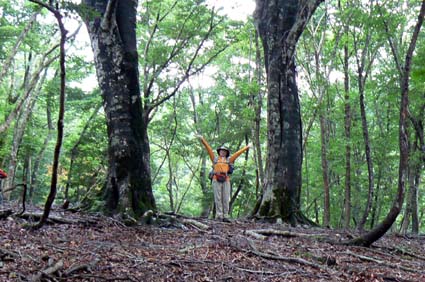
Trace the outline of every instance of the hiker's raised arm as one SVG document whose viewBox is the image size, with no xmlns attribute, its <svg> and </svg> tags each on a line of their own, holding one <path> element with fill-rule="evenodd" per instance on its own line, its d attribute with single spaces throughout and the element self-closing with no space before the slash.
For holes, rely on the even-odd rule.
<svg viewBox="0 0 425 282">
<path fill-rule="evenodd" d="M 229 161 L 231 163 L 233 163 L 240 155 L 246 151 L 251 147 L 253 146 L 250 144 L 246 146 L 236 152 L 230 156 Z"/>
<path fill-rule="evenodd" d="M 214 161 L 214 152 L 210 145 L 208 143 L 203 136 L 197 134 L 196 137 L 198 137 L 206 149 L 210 157 L 211 161 Z"/>
</svg>

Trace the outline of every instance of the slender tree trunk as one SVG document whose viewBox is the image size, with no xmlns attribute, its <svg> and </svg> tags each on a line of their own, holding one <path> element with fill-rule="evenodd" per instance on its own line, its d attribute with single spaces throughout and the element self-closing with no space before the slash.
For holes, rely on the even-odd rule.
<svg viewBox="0 0 425 282">
<path fill-rule="evenodd" d="M 300 109 L 296 77 L 294 55 L 297 42 L 308 21 L 318 6 L 322 1 L 318 0 L 302 1 L 293 0 L 285 1 L 274 1 L 257 0 L 254 15 L 254 21 L 263 44 L 268 94 L 268 152 L 263 193 L 260 205 L 256 212 L 258 216 L 275 218 L 279 218 L 294 225 L 300 220 L 305 221 L 300 209 L 301 174 L 302 154 L 302 131 Z"/>
<path fill-rule="evenodd" d="M 361 42 L 361 48 L 355 34 L 353 35 L 355 52 L 359 54 L 356 58 L 357 64 L 358 87 L 359 95 L 359 104 L 360 108 L 362 129 L 365 149 L 366 160 L 368 172 L 368 192 L 367 201 L 362 215 L 357 225 L 358 230 L 362 231 L 369 215 L 372 204 L 374 189 L 374 179 L 373 162 L 371 152 L 371 145 L 366 112 L 365 97 L 365 86 L 376 52 L 371 48 L 372 36 L 370 29 L 366 28 L 366 36 L 364 42 Z M 370 10 L 369 15 L 372 16 L 372 9 L 374 5 L 373 0 L 369 0 L 369 4 Z M 367 62 L 366 59 L 369 54 L 370 58 Z"/>
<path fill-rule="evenodd" d="M 350 229 L 351 213 L 351 149 L 351 118 L 350 89 L 349 57 L 350 57 L 347 41 L 344 44 L 344 59 L 343 63 L 344 71 L 344 109 L 345 113 L 344 120 L 345 151 L 345 180 L 344 185 L 345 189 L 344 208 L 344 229 Z M 347 39 L 349 35 L 349 28 L 348 23 L 344 23 L 344 35 Z M 338 8 L 342 11 L 341 1 L 338 1 Z"/>
<path fill-rule="evenodd" d="M 78 148 L 81 143 L 83 138 L 88 130 L 93 121 L 98 114 L 98 113 L 101 106 L 100 104 L 95 106 L 95 108 L 93 112 L 85 124 L 85 125 L 77 141 L 74 145 L 70 151 L 71 153 L 70 162 L 67 179 L 65 190 L 64 194 L 65 202 L 69 202 L 69 191 L 71 187 L 74 173 L 74 163 L 79 153 L 79 148 Z"/>
<path fill-rule="evenodd" d="M 372 229 L 375 227 L 375 223 L 378 219 L 380 214 L 381 206 L 379 199 L 381 188 L 382 170 L 381 166 L 380 168 L 377 175 L 376 187 L 374 197 L 374 199 L 371 211 L 370 220 L 370 229 Z"/>
<path fill-rule="evenodd" d="M 351 215 L 351 112 L 350 97 L 349 64 L 349 58 L 348 47 L 346 43 L 344 46 L 344 91 L 345 115 L 344 119 L 345 129 L 345 143 L 346 141 L 345 150 L 345 189 L 344 212 L 344 228 L 349 229 L 350 225 Z"/>
<path fill-rule="evenodd" d="M 320 116 L 321 142 L 321 156 L 322 174 L 323 178 L 324 200 L 324 206 L 323 225 L 326 227 L 330 227 L 330 198 L 329 175 L 328 171 L 327 152 L 327 130 L 325 118 L 322 113 Z"/>
<path fill-rule="evenodd" d="M 35 12 L 30 19 L 25 27 L 22 31 L 15 43 L 15 44 L 11 52 L 3 64 L 0 73 L 0 83 L 2 83 L 7 74 L 15 56 L 18 51 L 20 46 L 27 36 L 29 31 L 31 30 L 33 24 L 36 20 L 36 19 L 39 14 L 39 12 Z"/>
<path fill-rule="evenodd" d="M 31 184 L 29 188 L 29 199 L 32 200 L 33 198 L 34 190 L 37 185 L 37 180 L 41 162 L 43 158 L 48 145 L 53 136 L 53 132 L 54 128 L 53 126 L 51 113 L 52 101 L 52 94 L 49 90 L 46 94 L 47 95 L 46 100 L 47 133 L 44 139 L 43 145 L 38 153 L 36 158 L 34 162 L 33 169 L 31 175 Z M 56 77 L 56 73 L 55 76 L 53 77 Z"/>
<path fill-rule="evenodd" d="M 413 182 L 413 186 L 410 187 L 411 191 L 412 191 L 411 196 L 411 202 L 412 222 L 412 233 L 414 234 L 418 234 L 419 232 L 419 224 L 418 207 L 419 209 L 418 201 L 418 197 L 419 187 L 421 176 L 421 170 L 419 166 L 418 165 L 416 172 L 414 176 L 415 178 Z"/>
<path fill-rule="evenodd" d="M 229 214 L 232 214 L 234 204 L 238 196 L 243 189 L 244 188 L 245 188 L 247 183 L 246 178 L 246 166 L 249 156 L 249 151 L 246 151 L 244 159 L 244 163 L 242 171 L 240 180 L 236 187 L 237 187 L 235 192 L 231 195 L 231 197 L 229 205 Z M 245 139 L 245 143 L 247 144 L 249 140 L 248 136 L 246 134 Z M 237 147 L 242 147 L 240 146 L 239 146 Z"/>
<path fill-rule="evenodd" d="M 386 217 L 377 227 L 363 235 L 352 240 L 347 244 L 359 245 L 368 247 L 383 236 L 391 227 L 401 211 L 403 204 L 406 181 L 407 181 L 408 160 L 409 156 L 409 145 L 408 122 L 409 114 L 408 110 L 409 106 L 409 81 L 412 58 L 421 27 L 424 21 L 425 11 L 425 0 L 422 1 L 422 2 L 420 11 L 409 46 L 406 56 L 401 82 L 400 118 L 399 116 L 399 143 L 400 153 L 399 170 L 397 194 L 390 210 Z"/>
<path fill-rule="evenodd" d="M 211 205 L 212 201 L 211 194 L 211 190 L 207 183 L 207 176 L 206 161 L 207 163 L 206 155 L 203 155 L 201 162 L 200 178 L 201 180 L 201 189 L 203 197 L 202 198 L 202 204 L 201 217 L 206 218 L 208 217 L 211 211 Z"/>
<path fill-rule="evenodd" d="M 419 230 L 419 221 L 418 207 L 419 187 L 421 180 L 421 176 L 423 172 L 423 166 L 425 163 L 425 140 L 424 136 L 425 132 L 424 130 L 425 108 L 425 102 L 422 103 L 419 113 L 416 118 L 411 115 L 410 119 L 415 131 L 415 141 L 413 147 L 413 151 L 411 154 L 411 159 L 410 164 L 411 168 L 414 172 L 413 175 L 414 179 L 412 179 L 410 188 L 412 193 L 411 194 L 412 227 L 412 233 L 418 234 Z M 425 94 L 422 94 L 424 99 L 425 98 Z"/>
<path fill-rule="evenodd" d="M 176 208 L 174 203 L 173 188 L 174 177 L 173 173 L 172 164 L 170 153 L 170 148 L 167 148 L 166 151 L 166 157 L 168 165 L 168 170 L 169 178 L 166 185 L 168 193 L 169 199 L 169 203 L 170 209 L 172 212 L 176 212 Z"/>
<path fill-rule="evenodd" d="M 410 155 L 411 157 L 409 161 L 409 172 L 408 177 L 409 191 L 407 199 L 406 204 L 401 230 L 404 235 L 408 232 L 408 228 L 411 223 L 412 226 L 412 233 L 418 234 L 419 230 L 418 207 L 418 194 L 420 181 L 421 177 L 422 167 L 423 166 L 422 161 L 418 156 L 420 156 L 420 149 L 417 142 L 410 145 L 411 150 L 412 148 Z"/>
<path fill-rule="evenodd" d="M 415 170 L 411 165 L 408 170 L 408 186 L 409 190 L 408 191 L 407 196 L 404 213 L 402 222 L 401 227 L 401 233 L 403 234 L 407 234 L 409 225 L 411 224 L 411 220 L 413 212 L 412 209 L 414 198 L 416 194 L 415 189 L 415 183 L 416 172 Z"/>
<path fill-rule="evenodd" d="M 47 71 L 45 70 L 41 78 L 38 72 L 43 71 L 40 68 L 35 75 L 31 78 L 29 83 L 24 83 L 27 85 L 24 91 L 29 93 L 28 95 L 24 95 L 28 98 L 23 102 L 23 110 L 18 115 L 13 133 L 12 148 L 9 157 L 9 167 L 8 165 L 9 176 L 6 180 L 6 187 L 4 195 L 7 200 L 9 200 L 11 192 L 16 186 L 15 180 L 16 168 L 18 160 L 18 154 L 26 128 L 38 95 L 40 91 L 43 82 L 46 76 Z"/>
<path fill-rule="evenodd" d="M 103 100 L 103 104 L 106 116 L 109 142 L 108 151 L 109 159 L 108 176 L 106 188 L 107 207 L 111 213 L 119 213 L 130 212 L 138 216 L 149 210 L 157 210 L 152 190 L 150 163 L 150 153 L 148 133 L 149 112 L 142 110 L 141 96 L 139 85 L 138 56 L 136 42 L 136 27 L 137 1 L 119 1 L 115 0 L 105 1 L 91 1 L 85 0 L 86 4 L 96 10 L 101 15 L 92 19 L 86 19 L 86 23 L 92 44 L 97 74 Z"/>
<path fill-rule="evenodd" d="M 200 177 L 200 182 L 202 194 L 201 214 L 199 215 L 203 218 L 207 218 L 211 211 L 212 198 L 211 195 L 211 189 L 207 182 L 207 170 L 209 171 L 209 167 L 207 168 L 207 157 L 204 151 L 203 151 L 201 159 L 201 165 L 199 177 Z M 199 129 L 199 120 L 197 112 L 197 106 L 195 96 L 191 87 L 190 92 L 190 97 L 192 105 L 193 111 L 193 120 L 195 128 Z M 200 104 L 203 105 L 202 95 L 199 95 L 198 98 Z"/>
<path fill-rule="evenodd" d="M 364 142 L 365 148 L 366 160 L 368 171 L 368 193 L 366 205 L 362 216 L 358 223 L 357 228 L 362 231 L 369 215 L 372 204 L 374 185 L 374 178 L 373 163 L 371 153 L 371 148 L 369 134 L 368 126 L 365 107 L 364 96 L 364 80 L 361 75 L 362 70 L 359 70 L 359 76 L 360 108 L 362 125 Z"/>
<path fill-rule="evenodd" d="M 62 19 L 62 14 L 56 9 L 51 6 L 37 0 L 30 0 L 46 8 L 53 14 L 57 21 L 60 31 L 60 62 L 60 86 L 59 109 L 57 125 L 57 138 L 54 153 L 52 168 L 52 174 L 50 190 L 48 197 L 46 201 L 44 209 L 43 214 L 40 220 L 33 228 L 41 228 L 46 222 L 57 193 L 57 189 L 58 173 L 60 153 L 63 139 L 64 124 L 65 102 L 66 71 L 65 60 L 65 47 L 67 31 L 64 26 Z"/>
</svg>

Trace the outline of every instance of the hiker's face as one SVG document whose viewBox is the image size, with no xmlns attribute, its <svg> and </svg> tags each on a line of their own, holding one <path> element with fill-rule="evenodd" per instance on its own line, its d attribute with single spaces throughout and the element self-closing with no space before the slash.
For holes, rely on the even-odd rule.
<svg viewBox="0 0 425 282">
<path fill-rule="evenodd" d="M 226 157 L 227 155 L 227 151 L 223 150 L 219 150 L 219 155 L 222 157 Z"/>
</svg>

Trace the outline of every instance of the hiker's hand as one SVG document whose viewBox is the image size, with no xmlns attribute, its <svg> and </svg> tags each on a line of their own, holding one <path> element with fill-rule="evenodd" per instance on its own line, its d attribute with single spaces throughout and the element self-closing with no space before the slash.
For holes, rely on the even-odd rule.
<svg viewBox="0 0 425 282">
<path fill-rule="evenodd" d="M 253 147 L 253 145 L 254 144 L 250 143 L 246 146 L 249 148 Z"/>
<path fill-rule="evenodd" d="M 202 135 L 197 133 L 196 135 L 195 133 L 195 137 L 201 139 L 204 137 Z"/>
</svg>

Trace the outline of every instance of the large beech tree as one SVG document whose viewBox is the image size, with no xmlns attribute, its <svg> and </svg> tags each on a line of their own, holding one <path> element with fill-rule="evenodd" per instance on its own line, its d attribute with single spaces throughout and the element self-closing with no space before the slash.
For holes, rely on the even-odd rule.
<svg viewBox="0 0 425 282">
<path fill-rule="evenodd" d="M 294 225 L 299 221 L 304 219 L 300 211 L 301 171 L 302 161 L 302 130 L 299 99 L 296 80 L 295 51 L 298 40 L 315 10 L 323 0 L 257 0 L 254 15 L 255 24 L 263 44 L 265 60 L 265 66 L 267 77 L 268 103 L 268 149 L 265 179 L 262 198 L 256 212 L 257 216 L 279 218 Z"/>
<path fill-rule="evenodd" d="M 156 210 L 156 205 L 152 191 L 150 167 L 150 153 L 148 136 L 147 132 L 148 114 L 143 112 L 139 84 L 138 57 L 136 38 L 136 19 L 138 0 L 132 0 L 116 1 L 118 0 L 104 1 L 85 0 L 85 4 L 94 10 L 96 14 L 90 13 L 84 17 L 90 35 L 99 85 L 102 94 L 104 111 L 106 115 L 108 136 L 108 152 L 109 162 L 106 191 L 107 199 L 107 206 L 111 212 L 118 212 L 131 211 L 138 215 L 149 209 Z"/>
<path fill-rule="evenodd" d="M 136 17 L 138 0 L 113 0 L 105 1 L 86 0 L 85 3 L 89 9 L 82 9 L 90 36 L 95 59 L 96 69 L 106 115 L 109 141 L 109 166 L 106 190 L 107 200 L 107 208 L 114 213 L 131 212 L 138 216 L 149 210 L 155 210 L 156 206 L 153 194 L 150 161 L 150 145 L 148 135 L 148 126 L 158 108 L 177 94 L 188 78 L 199 73 L 230 45 L 235 38 L 231 34 L 231 25 L 224 25 L 224 18 L 216 15 L 215 11 L 200 2 L 182 1 L 144 1 L 143 14 L 140 22 L 141 36 L 140 34 L 141 62 L 140 67 L 142 74 L 140 83 L 136 33 L 137 21 Z"/>
</svg>

